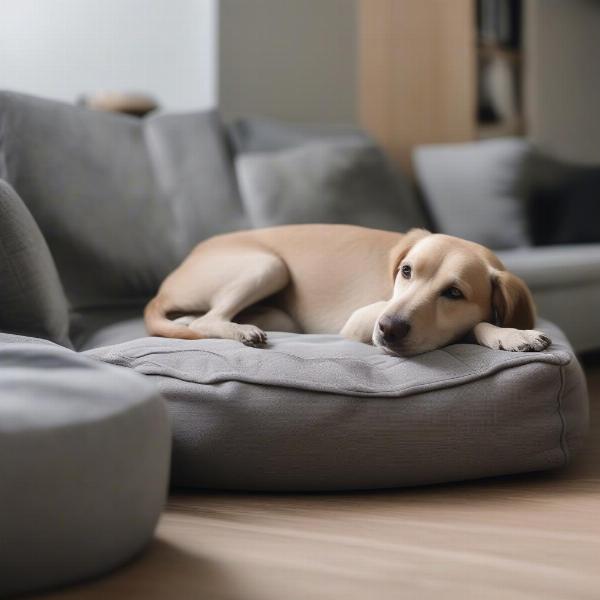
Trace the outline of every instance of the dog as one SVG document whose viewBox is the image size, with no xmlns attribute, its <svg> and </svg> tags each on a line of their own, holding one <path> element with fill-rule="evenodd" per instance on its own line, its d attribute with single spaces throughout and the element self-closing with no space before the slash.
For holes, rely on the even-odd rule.
<svg viewBox="0 0 600 600">
<path fill-rule="evenodd" d="M 389 353 L 401 356 L 413 356 L 462 340 L 474 341 L 485 347 L 510 351 L 543 351 L 551 342 L 545 334 L 534 329 L 535 309 L 531 294 L 524 282 L 506 269 L 498 258 L 484 246 L 458 238 L 415 228 L 404 234 L 347 225 L 286 225 L 215 236 L 199 244 L 176 270 L 167 277 L 145 310 L 145 324 L 150 335 L 186 339 L 225 338 L 256 346 L 264 344 L 267 338 L 265 330 L 304 333 L 340 333 L 348 339 L 377 346 Z"/>
</svg>

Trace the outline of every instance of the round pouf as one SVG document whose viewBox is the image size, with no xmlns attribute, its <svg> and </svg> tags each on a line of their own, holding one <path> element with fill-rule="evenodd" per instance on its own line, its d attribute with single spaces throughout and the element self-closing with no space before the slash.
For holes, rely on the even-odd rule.
<svg viewBox="0 0 600 600">
<path fill-rule="evenodd" d="M 401 359 L 371 346 L 348 341 L 334 335 L 270 334 L 266 348 L 251 348 L 230 340 L 179 340 L 146 338 L 88 351 L 91 356 L 129 367 L 152 378 L 167 401 L 173 434 L 172 481 L 174 485 L 245 490 L 342 490 L 384 488 L 425 484 L 547 469 L 565 465 L 582 444 L 588 423 L 588 404 L 585 379 L 573 352 L 561 331 L 548 323 L 538 324 L 554 340 L 548 351 L 523 353 L 493 350 L 472 344 L 457 344 L 418 356 Z"/>
<path fill-rule="evenodd" d="M 151 537 L 165 500 L 169 473 L 170 435 L 164 402 L 149 382 L 128 370 L 98 363 L 56 345 L 0 334 L 0 596 L 56 586 L 103 573 L 124 562 L 141 550 Z"/>
</svg>

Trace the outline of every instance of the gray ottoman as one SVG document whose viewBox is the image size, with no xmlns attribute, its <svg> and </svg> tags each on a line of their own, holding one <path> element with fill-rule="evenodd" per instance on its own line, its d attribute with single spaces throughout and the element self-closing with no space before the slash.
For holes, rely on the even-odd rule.
<svg viewBox="0 0 600 600">
<path fill-rule="evenodd" d="M 193 341 L 145 338 L 87 351 L 88 356 L 129 368 L 150 377 L 168 402 L 174 438 L 172 478 L 174 485 L 253 490 L 335 490 L 398 487 L 547 469 L 564 466 L 582 444 L 588 421 L 588 404 L 585 377 L 564 335 L 549 323 L 539 323 L 555 342 L 543 353 L 515 353 L 492 350 L 469 344 L 459 344 L 409 359 L 388 356 L 376 348 L 330 335 L 271 334 L 268 349 L 249 348 L 230 340 Z"/>
<path fill-rule="evenodd" d="M 151 384 L 132 372 L 98 363 L 52 343 L 0 333 L 0 596 L 63 584 L 102 573 L 128 560 L 142 549 L 151 537 L 165 499 L 170 455 L 170 435 L 164 403 Z"/>
</svg>

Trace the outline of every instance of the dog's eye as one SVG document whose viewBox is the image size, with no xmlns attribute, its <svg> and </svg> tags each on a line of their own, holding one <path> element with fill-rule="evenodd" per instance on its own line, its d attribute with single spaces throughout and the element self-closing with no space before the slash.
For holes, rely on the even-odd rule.
<svg viewBox="0 0 600 600">
<path fill-rule="evenodd" d="M 402 266 L 401 271 L 403 278 L 408 279 L 410 279 L 412 271 L 412 270 L 411 266 L 407 265 L 403 265 L 405 266 Z"/>
<path fill-rule="evenodd" d="M 446 298 L 453 300 L 456 300 L 464 298 L 464 296 L 460 290 L 456 287 L 452 286 L 444 290 L 441 295 Z"/>
</svg>

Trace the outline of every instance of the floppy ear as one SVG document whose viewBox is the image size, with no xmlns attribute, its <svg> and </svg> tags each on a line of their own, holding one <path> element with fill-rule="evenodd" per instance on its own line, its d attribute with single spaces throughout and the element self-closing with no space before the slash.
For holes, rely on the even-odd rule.
<svg viewBox="0 0 600 600">
<path fill-rule="evenodd" d="M 403 234 L 400 240 L 392 249 L 390 253 L 390 269 L 392 277 L 392 281 L 395 281 L 401 263 L 412 247 L 419 241 L 432 233 L 427 230 L 419 228 L 414 228 Z"/>
<path fill-rule="evenodd" d="M 526 284 L 518 277 L 507 271 L 494 271 L 492 278 L 492 303 L 496 325 L 502 327 L 509 327 L 519 329 L 533 329 L 536 313 L 532 296 Z"/>
</svg>

